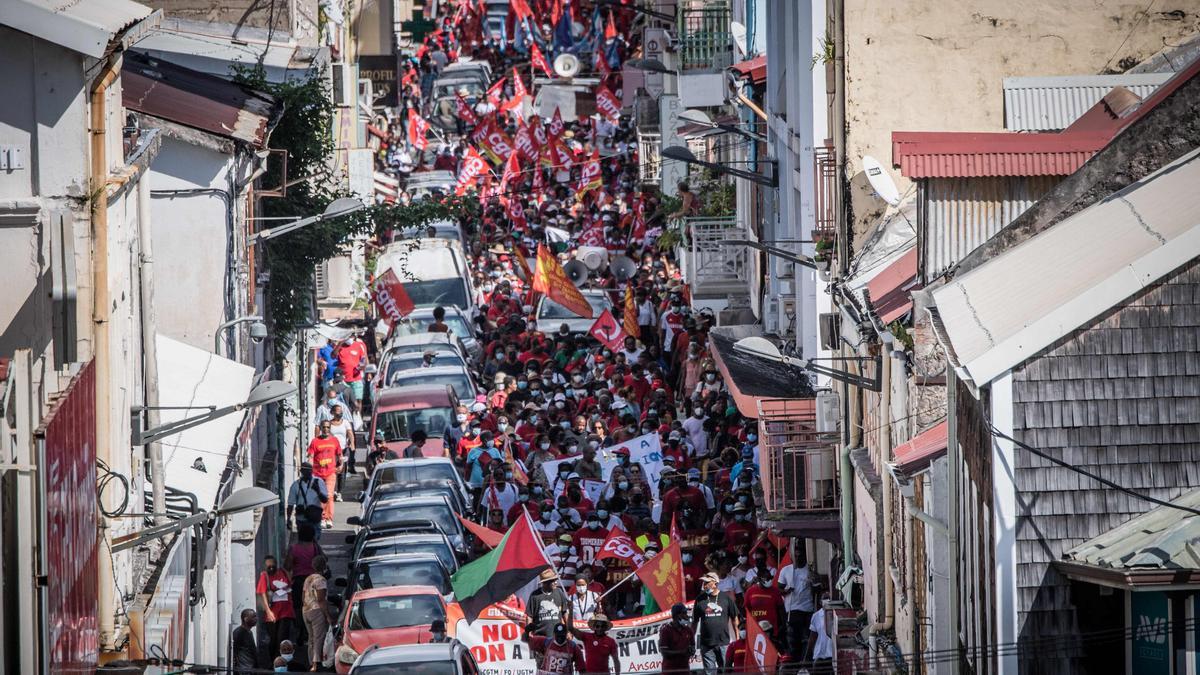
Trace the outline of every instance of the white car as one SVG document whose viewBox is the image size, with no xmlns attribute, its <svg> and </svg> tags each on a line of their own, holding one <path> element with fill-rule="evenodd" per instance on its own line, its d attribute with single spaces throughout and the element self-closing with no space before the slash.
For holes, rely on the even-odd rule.
<svg viewBox="0 0 1200 675">
<path fill-rule="evenodd" d="M 476 338 L 472 325 L 466 314 L 456 307 L 446 306 L 445 322 L 449 327 L 453 335 L 461 340 L 467 351 L 470 358 L 477 361 L 482 353 L 482 347 Z M 428 326 L 433 323 L 433 308 L 417 308 L 407 316 L 405 321 L 399 323 L 395 329 L 394 335 L 413 335 L 421 333 L 427 333 Z"/>
<path fill-rule="evenodd" d="M 548 335 L 557 333 L 563 324 L 567 325 L 570 333 L 577 334 L 586 333 L 605 309 L 612 311 L 613 305 L 607 291 L 590 289 L 581 289 L 583 295 L 592 308 L 592 318 L 581 317 L 570 310 L 544 296 L 539 301 L 536 314 L 536 326 L 538 331 Z"/>
<path fill-rule="evenodd" d="M 468 370 L 460 365 L 458 366 L 435 366 L 427 368 L 415 368 L 398 372 L 390 376 L 386 389 L 391 389 L 416 385 L 450 385 L 460 401 L 474 401 L 479 392 Z"/>
</svg>

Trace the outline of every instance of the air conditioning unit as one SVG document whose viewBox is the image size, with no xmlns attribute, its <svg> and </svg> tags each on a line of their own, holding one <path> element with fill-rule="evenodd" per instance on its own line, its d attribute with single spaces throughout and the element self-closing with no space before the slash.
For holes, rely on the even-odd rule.
<svg viewBox="0 0 1200 675">
<path fill-rule="evenodd" d="M 339 107 L 354 107 L 357 97 L 357 78 L 354 64 L 343 62 L 333 62 L 331 66 L 332 92 L 334 104 Z"/>
<path fill-rule="evenodd" d="M 836 351 L 839 347 L 840 340 L 841 320 L 840 312 L 833 312 L 819 314 L 819 336 L 821 348 L 824 350 Z"/>
<path fill-rule="evenodd" d="M 818 433 L 836 433 L 840 430 L 841 412 L 841 404 L 839 394 L 833 391 L 818 391 L 816 398 L 816 424 Z"/>
</svg>

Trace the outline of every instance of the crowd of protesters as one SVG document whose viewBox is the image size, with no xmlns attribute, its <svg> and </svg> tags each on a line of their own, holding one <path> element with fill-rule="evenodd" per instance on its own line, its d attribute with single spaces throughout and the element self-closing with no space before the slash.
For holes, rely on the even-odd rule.
<svg viewBox="0 0 1200 675">
<path fill-rule="evenodd" d="M 759 529 L 759 426 L 739 412 L 710 352 L 711 313 L 694 311 L 672 251 L 655 246 L 663 227 L 675 218 L 696 213 L 697 197 L 681 184 L 682 207 L 668 213 L 658 193 L 639 184 L 636 135 L 628 116 L 595 115 L 562 122 L 558 115 L 543 119 L 507 102 L 516 94 L 513 65 L 528 67 L 533 44 L 552 54 L 562 52 L 561 22 L 508 21 L 516 42 L 483 39 L 474 3 L 441 3 L 444 11 L 418 53 L 401 64 L 397 109 L 388 116 L 378 161 L 402 178 L 433 168 L 462 174 L 475 125 L 490 119 L 511 139 L 526 128 L 538 147 L 559 144 L 571 158 L 521 157 L 515 172 L 503 161 L 461 186 L 481 201 L 478 221 L 462 223 L 475 290 L 475 334 L 484 352 L 473 373 L 485 394 L 463 403 L 443 441 L 470 487 L 481 524 L 502 533 L 527 511 L 555 567 L 542 575 L 539 588 L 526 601 L 526 638 L 541 660 L 542 673 L 620 672 L 616 643 L 606 635 L 614 620 L 670 611 L 671 620 L 658 637 L 664 671 L 686 670 L 696 654 L 706 672 L 754 672 L 746 636 L 750 622 L 766 635 L 786 662 L 822 671 L 833 653 L 821 604 L 823 580 L 809 570 L 804 542 L 774 537 Z M 354 473 L 355 437 L 370 409 L 377 350 L 368 332 L 369 345 L 356 335 L 326 344 L 318 353 L 322 397 L 307 458 L 286 502 L 295 537 L 282 564 L 267 559 L 257 584 L 261 612 L 244 614 L 241 627 L 251 631 L 259 620 L 275 670 L 318 670 L 331 614 L 325 594 L 329 566 L 318 541 L 330 526 L 345 477 Z M 586 285 L 607 292 L 618 321 L 632 330 L 619 344 L 606 344 L 566 326 L 539 332 L 529 271 L 540 246 L 550 246 L 563 263 L 584 244 L 633 261 L 637 270 L 627 279 L 609 267 L 596 270 Z M 443 67 L 464 58 L 489 60 L 496 77 L 510 78 L 491 98 L 465 100 L 475 114 L 421 149 L 410 142 L 408 111 L 429 115 L 432 84 Z M 527 0 L 538 16 L 575 12 L 571 48 L 599 69 L 602 85 L 620 94 L 620 59 L 638 52 L 633 12 L 592 10 L 592 3 Z M 625 531 L 647 559 L 680 538 L 686 598 L 693 606 L 659 607 L 624 560 L 597 558 L 612 529 Z M 656 479 L 618 446 L 645 434 L 659 435 L 665 467 Z M 244 631 L 235 637 L 234 654 L 249 654 Z M 615 454 L 618 465 L 605 477 L 600 459 Z M 585 481 L 603 481 L 598 498 L 589 497 Z M 565 459 L 550 477 L 541 465 Z M 588 161 L 598 162 L 599 176 L 587 178 Z M 418 432 L 411 440 L 417 454 L 426 438 Z M 428 330 L 448 330 L 437 318 Z M 401 186 L 398 202 L 410 200 Z"/>
</svg>

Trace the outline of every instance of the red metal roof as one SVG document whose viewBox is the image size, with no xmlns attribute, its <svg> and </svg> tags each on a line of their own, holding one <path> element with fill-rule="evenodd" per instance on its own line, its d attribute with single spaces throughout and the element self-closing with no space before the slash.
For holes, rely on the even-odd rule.
<svg viewBox="0 0 1200 675">
<path fill-rule="evenodd" d="M 892 136 L 893 163 L 907 178 L 1069 175 L 1075 171 L 1110 140 L 1112 134 L 1100 132 L 1023 133 L 1011 132 L 982 133 L 972 132 L 894 132 Z"/>
<path fill-rule="evenodd" d="M 733 64 L 732 68 L 750 79 L 753 84 L 760 84 L 766 81 L 767 75 L 767 62 L 765 54 L 760 56 Z"/>
<path fill-rule="evenodd" d="M 892 452 L 896 466 L 906 474 L 912 475 L 925 469 L 946 450 L 948 441 L 948 421 L 942 422 L 919 434 L 907 442 L 895 447 Z"/>
<path fill-rule="evenodd" d="M 872 306 L 885 324 L 890 323 L 905 314 L 912 306 L 911 292 L 916 285 L 917 265 L 917 249 L 914 247 L 868 281 L 867 286 Z"/>
</svg>

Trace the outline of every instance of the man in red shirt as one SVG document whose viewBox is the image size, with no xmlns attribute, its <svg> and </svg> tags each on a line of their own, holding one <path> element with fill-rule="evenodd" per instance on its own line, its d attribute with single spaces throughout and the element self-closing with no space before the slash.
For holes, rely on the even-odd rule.
<svg viewBox="0 0 1200 675">
<path fill-rule="evenodd" d="M 340 442 L 330 434 L 330 421 L 325 421 L 320 424 L 318 435 L 312 439 L 308 447 L 307 452 L 313 468 L 313 475 L 325 481 L 329 494 L 333 495 L 336 490 L 336 480 L 341 468 L 342 455 Z M 331 528 L 334 515 L 334 499 L 328 499 L 323 505 L 323 513 L 322 528 L 327 529 Z"/>
<path fill-rule="evenodd" d="M 731 643 L 726 650 L 725 661 L 729 673 L 748 673 L 752 671 L 748 668 L 748 654 L 746 633 L 746 629 L 743 628 L 738 631 L 738 639 Z"/>
<path fill-rule="evenodd" d="M 573 544 L 579 557 L 580 565 L 592 566 L 603 546 L 608 534 L 608 530 L 602 527 L 599 517 L 594 511 L 586 516 L 586 524 L 573 533 Z"/>
<path fill-rule="evenodd" d="M 680 602 L 671 607 L 672 621 L 660 628 L 659 639 L 659 650 L 662 657 L 662 673 L 667 674 L 678 674 L 687 673 L 689 669 L 689 663 L 695 652 L 695 631 L 688 619 L 688 612 L 686 606 Z"/>
<path fill-rule="evenodd" d="M 691 507 L 687 510 L 703 519 L 707 509 L 707 504 L 703 492 L 696 486 L 687 483 L 683 483 L 668 491 L 663 498 L 663 503 L 660 521 L 660 529 L 664 531 L 669 530 L 672 520 L 685 503 Z M 680 522 L 680 527 L 686 529 L 692 529 L 692 523 Z"/>
<path fill-rule="evenodd" d="M 356 335 L 352 335 L 346 343 L 342 345 L 336 354 L 340 370 L 343 374 L 345 381 L 349 384 L 355 395 L 356 400 L 362 400 L 363 390 L 363 376 L 362 367 L 367 357 L 367 350 L 365 345 Z"/>
<path fill-rule="evenodd" d="M 744 594 L 744 603 L 746 614 L 746 620 L 758 622 L 765 620 L 771 623 L 773 633 L 777 633 L 783 625 L 786 614 L 782 595 L 778 589 L 773 583 L 773 575 L 769 573 L 761 573 L 756 576 L 755 582 L 748 587 Z M 783 635 L 772 635 L 777 639 Z"/>
<path fill-rule="evenodd" d="M 589 621 L 590 632 L 571 628 L 571 633 L 583 643 L 585 671 L 589 675 L 597 675 L 605 673 L 620 675 L 621 671 L 617 643 L 613 638 L 607 635 L 607 631 L 611 628 L 611 623 L 603 613 L 595 613 Z M 609 666 L 610 661 L 612 665 L 611 670 Z"/>
<path fill-rule="evenodd" d="M 291 599 L 292 588 L 289 574 L 278 567 L 276 560 L 271 554 L 264 557 L 264 568 L 259 577 L 256 586 L 256 593 L 263 609 L 263 627 L 269 640 L 271 654 L 277 653 L 279 645 L 282 641 L 289 639 L 294 619 L 294 611 Z"/>
<path fill-rule="evenodd" d="M 530 634 L 528 625 L 522 637 L 530 646 L 533 651 L 543 653 L 537 675 L 574 675 L 574 673 L 583 673 L 587 671 L 582 650 L 576 642 L 569 640 L 567 627 L 562 622 L 554 625 L 552 638 Z"/>
</svg>

